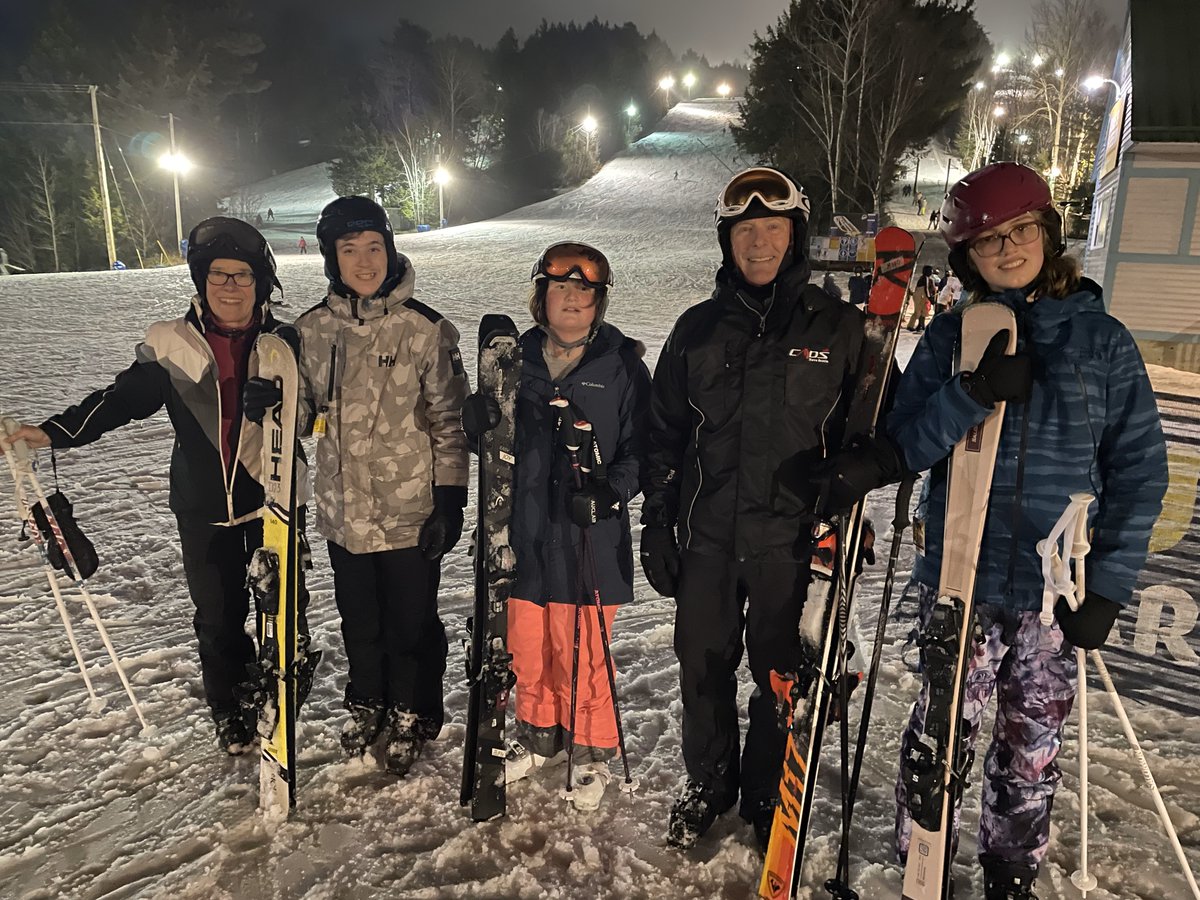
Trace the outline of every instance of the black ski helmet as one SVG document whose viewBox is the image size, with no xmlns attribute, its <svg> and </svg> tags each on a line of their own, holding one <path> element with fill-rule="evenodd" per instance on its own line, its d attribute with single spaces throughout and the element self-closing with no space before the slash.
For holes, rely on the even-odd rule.
<svg viewBox="0 0 1200 900">
<path fill-rule="evenodd" d="M 347 235 L 367 231 L 376 232 L 382 236 L 387 258 L 387 273 L 376 295 L 382 296 L 390 293 L 400 282 L 404 274 L 394 243 L 394 234 L 387 213 L 379 204 L 367 197 L 353 196 L 339 198 L 324 206 L 317 223 L 316 234 L 319 249 L 323 257 L 325 274 L 335 292 L 344 296 L 353 296 L 354 292 L 342 281 L 336 253 L 336 240 Z"/>
<path fill-rule="evenodd" d="M 282 295 L 283 290 L 276 273 L 276 262 L 268 242 L 258 230 L 248 223 L 232 217 L 217 216 L 205 219 L 195 226 L 189 234 L 187 249 L 187 261 L 193 282 L 200 298 L 206 304 L 206 280 L 211 263 L 217 259 L 234 259 L 248 263 L 255 275 L 256 303 L 261 306 L 266 303 L 273 289 L 278 287 Z"/>
<path fill-rule="evenodd" d="M 741 221 L 757 218 L 781 216 L 791 219 L 793 224 L 790 253 L 793 260 L 806 257 L 806 239 L 810 202 L 802 187 L 782 170 L 766 166 L 755 166 L 738 173 L 726 184 L 719 194 L 715 211 L 715 222 L 724 265 L 734 266 L 729 235 L 733 225 Z"/>
</svg>

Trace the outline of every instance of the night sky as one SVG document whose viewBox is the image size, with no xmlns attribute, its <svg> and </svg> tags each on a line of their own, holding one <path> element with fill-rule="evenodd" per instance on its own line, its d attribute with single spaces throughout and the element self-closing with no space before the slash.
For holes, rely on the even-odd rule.
<svg viewBox="0 0 1200 900">
<path fill-rule="evenodd" d="M 360 0 L 338 9 L 325 0 L 289 0 L 281 6 L 280 27 L 286 27 L 286 16 L 304 14 L 325 18 L 331 31 L 352 32 L 365 41 L 384 36 L 402 15 L 438 34 L 455 33 L 491 47 L 510 24 L 523 39 L 543 20 L 584 22 L 595 16 L 616 24 L 631 20 L 642 32 L 657 31 L 677 55 L 690 48 L 706 56 L 711 64 L 723 61 L 747 61 L 747 50 L 754 33 L 774 23 L 786 6 L 785 0 L 528 0 L 435 0 L 418 3 L 398 3 L 393 0 Z M 1020 46 L 1035 0 L 976 0 L 977 15 L 997 48 L 1012 51 Z M 18 51 L 39 11 L 26 0 L 0 0 L 0 54 Z M 1127 0 L 1095 0 L 1120 28 L 1123 24 Z M 162 0 L 167 5 L 182 0 Z M 351 16 L 341 10 L 354 10 Z"/>
</svg>

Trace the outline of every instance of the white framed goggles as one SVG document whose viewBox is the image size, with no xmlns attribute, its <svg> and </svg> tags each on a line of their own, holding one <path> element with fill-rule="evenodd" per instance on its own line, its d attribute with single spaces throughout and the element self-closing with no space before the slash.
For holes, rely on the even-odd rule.
<svg viewBox="0 0 1200 900">
<path fill-rule="evenodd" d="M 803 190 L 780 172 L 766 167 L 753 167 L 738 174 L 726 185 L 719 195 L 716 213 L 717 220 L 735 217 L 743 214 L 754 200 L 758 200 L 766 209 L 780 213 L 800 209 L 806 220 L 810 211 L 810 203 Z"/>
</svg>

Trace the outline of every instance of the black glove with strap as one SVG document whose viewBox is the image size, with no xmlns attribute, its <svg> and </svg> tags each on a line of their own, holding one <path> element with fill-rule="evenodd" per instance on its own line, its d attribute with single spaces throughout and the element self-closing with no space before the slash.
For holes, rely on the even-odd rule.
<svg viewBox="0 0 1200 900">
<path fill-rule="evenodd" d="M 1104 645 L 1121 609 L 1121 605 L 1089 591 L 1078 610 L 1072 611 L 1065 599 L 1060 597 L 1055 607 L 1055 615 L 1065 638 L 1074 646 L 1086 650 L 1094 650 Z"/>
<path fill-rule="evenodd" d="M 906 470 L 897 448 L 887 436 L 881 433 L 873 437 L 856 438 L 846 447 L 812 468 L 809 475 L 810 482 L 814 485 L 816 498 L 813 513 L 819 520 L 828 521 L 852 508 L 870 491 L 900 479 Z"/>
<path fill-rule="evenodd" d="M 468 395 L 463 404 L 461 412 L 462 426 L 464 431 L 472 445 L 477 444 L 482 435 L 496 427 L 500 423 L 501 413 L 498 402 L 493 397 L 476 392 Z"/>
<path fill-rule="evenodd" d="M 646 577 L 652 588 L 662 597 L 672 597 L 676 596 L 680 571 L 680 553 L 673 527 L 668 525 L 645 525 L 642 531 L 640 543 L 640 559 Z"/>
<path fill-rule="evenodd" d="M 434 509 L 421 528 L 418 540 L 418 546 L 423 556 L 428 560 L 437 560 L 454 547 L 461 537 L 464 519 L 463 510 L 467 500 L 467 489 L 463 487 L 435 485 L 433 489 L 434 499 Z"/>
<path fill-rule="evenodd" d="M 619 514 L 621 507 L 620 497 L 606 480 L 595 480 L 577 490 L 570 493 L 568 500 L 568 513 L 572 523 L 581 528 L 587 528 L 595 524 L 600 520 L 610 518 Z"/>
<path fill-rule="evenodd" d="M 266 412 L 282 402 L 282 391 L 272 380 L 262 377 L 256 376 L 247 379 L 242 392 L 243 412 L 246 419 L 258 424 L 262 423 Z"/>
<path fill-rule="evenodd" d="M 1000 330 L 992 338 L 974 371 L 962 374 L 962 386 L 969 396 L 985 408 L 992 408 L 996 402 L 1028 402 L 1032 387 L 1032 358 L 1026 353 L 1007 354 L 1008 330 Z"/>
</svg>

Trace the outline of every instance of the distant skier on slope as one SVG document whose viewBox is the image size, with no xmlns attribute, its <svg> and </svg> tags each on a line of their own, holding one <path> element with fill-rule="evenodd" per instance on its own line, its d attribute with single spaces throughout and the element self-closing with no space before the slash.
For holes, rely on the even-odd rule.
<svg viewBox="0 0 1200 900">
<path fill-rule="evenodd" d="M 932 321 L 906 368 L 888 424 L 913 470 L 931 470 L 924 552 L 915 567 L 922 628 L 926 627 L 936 599 L 945 527 L 947 459 L 954 445 L 1000 401 L 1008 402 L 976 581 L 975 609 L 984 642 L 972 651 L 963 710 L 973 745 L 985 706 L 994 691 L 1000 691 L 994 735 L 985 760 L 979 847 L 987 900 L 1034 899 L 1033 886 L 1049 840 L 1051 803 L 1061 778 L 1056 759 L 1076 689 L 1075 646 L 1091 649 L 1103 645 L 1121 608 L 1129 603 L 1167 483 L 1165 443 L 1151 386 L 1130 332 L 1105 312 L 1099 285 L 1080 276 L 1076 261 L 1063 256 L 1062 225 L 1045 181 L 1030 168 L 1008 162 L 985 166 L 955 184 L 942 207 L 941 231 L 951 249 L 950 262 L 971 298 Z M 1086 575 L 1087 599 L 1076 613 L 1059 600 L 1056 622 L 1046 629 L 1039 622 L 1043 582 L 1036 544 L 1048 535 L 1072 492 L 1090 492 L 1098 498 Z M 1015 310 L 1019 340 L 1017 356 L 1004 356 L 1002 345 L 989 349 L 974 372 L 951 375 L 964 305 L 982 300 L 1002 303 Z M 912 822 L 904 777 L 897 782 L 897 852 L 906 858 Z M 902 740 L 902 760 L 922 732 L 929 687 L 927 678 Z"/>
<path fill-rule="evenodd" d="M 187 260 L 196 292 L 183 318 L 151 324 L 132 364 L 113 383 L 37 427 L 23 426 L 11 439 L 25 439 L 32 447 L 80 447 L 135 419 L 147 419 L 165 405 L 176 434 L 171 464 L 170 506 L 178 522 L 184 572 L 196 612 L 193 622 L 198 642 L 204 689 L 221 747 L 232 755 L 250 750 L 257 712 L 241 708 L 236 692 L 257 655 L 245 628 L 250 596 L 246 585 L 248 560 L 262 541 L 262 523 L 256 516 L 265 496 L 260 484 L 262 428 L 243 404 L 243 385 L 258 366 L 253 345 L 259 332 L 277 332 L 295 342 L 295 329 L 272 318 L 267 301 L 278 282 L 273 254 L 263 236 L 247 222 L 219 216 L 201 221 L 189 235 Z M 301 614 L 300 627 L 302 654 L 308 646 L 308 629 Z M 302 662 L 303 677 L 311 687 L 312 667 Z M 308 597 L 301 580 L 301 611 Z M 297 485 L 308 483 L 302 467 Z"/>
<path fill-rule="evenodd" d="M 825 447 L 840 447 L 845 404 L 852 393 L 863 343 L 863 312 L 809 284 L 810 266 L 804 252 L 809 201 L 801 188 L 779 170 L 755 166 L 736 175 L 719 194 L 715 222 L 723 258 L 712 297 L 680 316 L 666 342 L 654 375 L 640 556 L 647 579 L 660 595 L 676 598 L 675 644 L 683 703 L 683 754 L 688 781 L 671 809 L 667 840 L 676 847 L 690 848 L 741 795 L 740 812 L 765 848 L 776 803 L 787 733 L 770 684 L 771 671 L 795 671 L 800 665 L 799 622 L 809 583 L 814 521 L 851 508 L 867 491 L 900 477 L 898 453 L 885 438 L 841 451 L 823 463 Z M 755 689 L 749 704 L 749 726 L 740 760 L 736 675 L 745 641 Z"/>
<path fill-rule="evenodd" d="M 316 438 L 316 527 L 327 539 L 349 668 L 345 702 L 351 716 L 340 737 L 344 750 L 356 757 L 383 739 L 388 770 L 404 776 L 444 722 L 443 678 L 449 645 L 437 610 L 442 558 L 461 538 L 468 472 L 466 439 L 461 427 L 461 405 L 469 389 L 454 325 L 414 297 L 415 275 L 411 262 L 396 251 L 391 225 L 383 208 L 366 197 L 342 197 L 325 206 L 317 223 L 317 237 L 329 283 L 328 296 L 295 322 L 301 336 L 302 407 L 308 406 L 308 429 Z"/>
<path fill-rule="evenodd" d="M 641 358 L 645 348 L 604 320 L 613 279 L 607 258 L 593 247 L 577 242 L 560 242 L 547 247 L 534 266 L 529 306 L 536 325 L 522 336 L 523 362 L 516 425 L 517 464 L 512 543 L 517 555 L 517 581 L 508 606 L 508 647 L 516 680 L 516 727 L 505 768 L 510 782 L 566 760 L 565 749 L 571 738 L 570 703 L 573 679 L 577 685 L 572 801 L 581 810 L 598 807 L 611 776 L 609 761 L 618 753 L 618 733 L 592 590 L 599 590 L 609 637 L 618 606 L 633 599 L 633 559 L 628 504 L 640 491 L 641 458 L 651 377 Z M 558 420 L 568 428 L 576 416 L 589 422 L 605 472 L 577 490 Z M 488 411 L 485 399 L 476 393 L 464 407 L 464 425 L 472 440 L 492 425 L 499 410 Z M 577 674 L 573 673 L 573 635 L 578 614 L 582 633 Z M 549 402 L 560 395 L 572 403 L 566 411 L 553 408 Z"/>
</svg>

